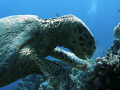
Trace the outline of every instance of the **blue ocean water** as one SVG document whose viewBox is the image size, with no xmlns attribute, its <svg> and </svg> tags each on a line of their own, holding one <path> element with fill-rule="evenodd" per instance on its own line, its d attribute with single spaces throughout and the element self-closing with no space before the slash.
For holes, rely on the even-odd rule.
<svg viewBox="0 0 120 90">
<path fill-rule="evenodd" d="M 93 57 L 94 58 L 96 58 L 98 56 L 102 57 L 105 56 L 106 52 L 106 51 L 113 43 L 114 38 L 113 35 L 113 29 L 120 21 L 120 0 L 0 0 L 0 18 L 1 18 L 13 15 L 26 15 L 24 14 L 36 15 L 43 19 L 48 18 L 52 18 L 57 16 L 61 16 L 69 14 L 72 14 L 83 20 L 85 23 L 90 29 L 94 36 L 96 41 L 97 49 Z M 1 90 L 10 90 L 13 86 L 17 85 L 18 81 L 17 81 L 13 83 L 0 89 Z"/>
</svg>

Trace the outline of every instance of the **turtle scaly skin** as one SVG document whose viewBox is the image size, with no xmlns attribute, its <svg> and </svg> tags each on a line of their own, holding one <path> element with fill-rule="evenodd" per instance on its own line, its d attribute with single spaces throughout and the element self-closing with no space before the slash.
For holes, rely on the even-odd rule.
<svg viewBox="0 0 120 90">
<path fill-rule="evenodd" d="M 84 62 L 81 64 L 82 59 L 83 59 L 91 58 L 93 54 L 96 47 L 95 48 L 95 43 L 93 35 L 91 33 L 87 27 L 81 20 L 76 17 L 72 15 L 68 15 L 56 18 L 47 19 L 43 20 L 38 17 L 34 15 L 15 15 L 17 16 L 12 16 L 0 19 L 0 87 L 2 87 L 11 83 L 19 79 L 27 76 L 28 75 L 38 73 L 38 74 L 42 74 L 42 73 L 46 76 L 50 77 L 52 74 L 51 73 L 56 71 L 56 70 L 58 66 L 60 70 L 62 67 L 55 63 L 46 59 L 45 58 L 45 57 L 50 55 L 54 57 L 62 60 L 66 62 L 79 69 L 85 70 L 87 65 L 86 64 L 88 63 Z M 75 55 L 73 55 L 69 53 L 64 52 L 64 50 L 61 51 L 60 49 L 56 48 L 58 46 L 63 46 L 71 50 Z M 51 72 L 51 67 L 52 68 L 55 68 L 54 71 Z M 76 57 L 77 55 L 80 59 L 75 59 Z M 50 70 L 46 69 L 49 67 L 50 69 Z M 59 77 L 64 74 L 60 74 Z M 51 64 L 46 64 L 47 62 Z M 78 67 L 76 66 L 78 63 Z M 69 57 L 70 59 L 66 58 Z M 46 66 L 47 65 L 48 65 L 50 66 Z"/>
</svg>

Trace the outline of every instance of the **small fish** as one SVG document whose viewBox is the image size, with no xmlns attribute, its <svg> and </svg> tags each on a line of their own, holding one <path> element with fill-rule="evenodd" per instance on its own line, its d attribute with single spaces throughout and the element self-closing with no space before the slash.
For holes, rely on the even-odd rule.
<svg viewBox="0 0 120 90">
<path fill-rule="evenodd" d="M 56 16 L 59 17 L 60 16 L 59 13 L 56 13 Z"/>
<path fill-rule="evenodd" d="M 106 53 L 104 51 L 101 53 Z"/>
<path fill-rule="evenodd" d="M 118 9 L 118 12 L 120 12 L 120 9 Z"/>
</svg>

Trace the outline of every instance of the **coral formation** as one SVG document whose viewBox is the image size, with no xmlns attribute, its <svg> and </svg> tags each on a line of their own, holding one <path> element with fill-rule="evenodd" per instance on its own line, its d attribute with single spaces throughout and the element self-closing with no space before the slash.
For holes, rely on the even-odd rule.
<svg viewBox="0 0 120 90">
<path fill-rule="evenodd" d="M 13 87 L 13 90 L 38 90 L 39 88 L 40 83 L 44 82 L 45 80 L 44 81 L 44 76 L 40 75 L 39 75 L 33 74 L 35 75 L 30 75 L 25 78 L 21 79 L 23 80 L 18 83 L 18 87 Z"/>
<path fill-rule="evenodd" d="M 115 38 L 120 40 L 120 23 L 118 23 L 118 24 L 114 29 L 114 36 Z"/>
<path fill-rule="evenodd" d="M 95 61 L 96 63 L 94 67 L 94 70 L 91 72 L 83 73 L 82 77 L 83 79 L 82 83 L 84 83 L 85 84 L 81 86 L 82 90 L 119 90 L 120 82 L 119 84 L 120 80 L 120 56 L 119 52 L 120 46 L 118 47 L 116 46 L 119 46 L 114 43 L 113 47 L 112 45 L 111 47 L 107 52 L 107 56 L 102 58 L 98 57 L 97 57 Z M 115 42 L 120 43 L 120 41 L 119 40 L 115 40 Z M 115 51 L 112 50 L 117 50 Z"/>
</svg>

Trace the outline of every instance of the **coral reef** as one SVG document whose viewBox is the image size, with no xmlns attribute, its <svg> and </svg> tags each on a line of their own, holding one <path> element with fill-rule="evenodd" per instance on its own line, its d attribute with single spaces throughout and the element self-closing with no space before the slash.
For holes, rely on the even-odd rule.
<svg viewBox="0 0 120 90">
<path fill-rule="evenodd" d="M 102 58 L 98 57 L 97 57 L 95 61 L 94 70 L 90 72 L 85 72 L 81 74 L 82 79 L 82 83 L 83 83 L 81 87 L 82 90 L 119 90 L 120 82 L 119 84 L 120 80 L 120 56 L 119 52 L 120 54 L 119 48 L 120 50 L 120 44 L 118 48 L 118 44 L 117 46 L 116 43 L 120 43 L 120 41 L 119 40 L 115 40 L 114 43 L 113 47 L 112 45 L 111 47 L 107 52 L 107 56 Z M 114 50 L 116 51 L 113 51 Z"/>
<path fill-rule="evenodd" d="M 114 29 L 114 36 L 115 38 L 120 40 L 120 23 L 118 23 L 118 24 Z"/>
<path fill-rule="evenodd" d="M 40 83 L 44 82 L 45 80 L 44 81 L 44 76 L 35 74 L 34 75 L 30 75 L 25 78 L 24 78 L 18 83 L 18 87 L 13 87 L 13 89 L 11 90 L 38 90 L 39 88 Z"/>
</svg>

